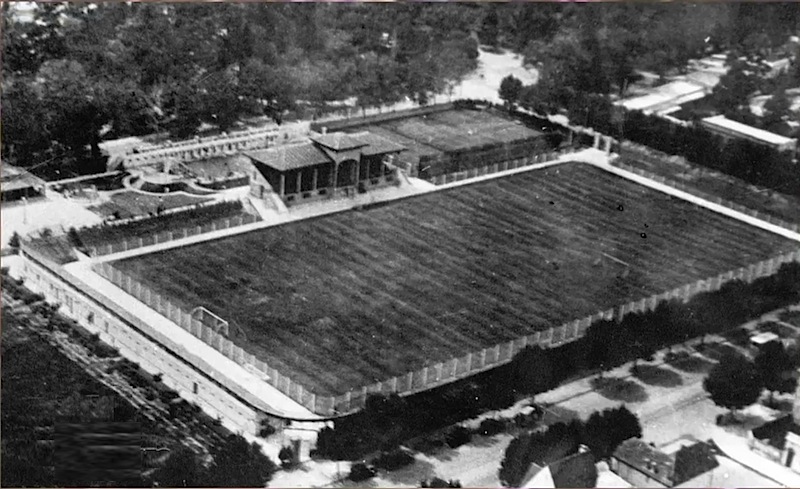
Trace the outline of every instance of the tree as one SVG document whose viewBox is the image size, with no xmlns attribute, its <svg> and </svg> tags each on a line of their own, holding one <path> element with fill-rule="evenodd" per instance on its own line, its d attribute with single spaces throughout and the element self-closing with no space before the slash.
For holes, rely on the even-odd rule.
<svg viewBox="0 0 800 489">
<path fill-rule="evenodd" d="M 763 346 L 761 350 L 756 357 L 754 363 L 762 382 L 763 387 L 767 389 L 770 393 L 770 403 L 774 398 L 774 392 L 785 393 L 789 393 L 794 391 L 797 386 L 797 380 L 794 375 L 794 368 L 792 359 L 780 341 L 773 341 Z"/>
<path fill-rule="evenodd" d="M 11 248 L 19 248 L 20 246 L 20 238 L 19 234 L 15 231 L 14 231 L 8 243 Z"/>
<path fill-rule="evenodd" d="M 523 88 L 523 85 L 521 81 L 512 75 L 507 75 L 501 82 L 499 89 L 499 96 L 506 104 L 510 111 L 514 106 L 518 101 Z"/>
<path fill-rule="evenodd" d="M 497 7 L 493 5 L 490 5 L 483 21 L 479 34 L 481 42 L 495 49 L 499 44 L 499 21 Z"/>
<path fill-rule="evenodd" d="M 768 128 L 781 122 L 790 115 L 791 104 L 787 96 L 785 86 L 781 85 L 776 90 L 770 98 L 765 103 L 763 108 L 764 112 L 762 119 L 764 126 Z"/>
<path fill-rule="evenodd" d="M 249 445 L 242 436 L 230 435 L 224 442 L 212 451 L 213 463 L 212 467 L 208 470 L 207 483 L 212 486 L 247 487 L 264 487 L 276 470 L 275 464 L 263 454 L 259 446 L 254 443 Z"/>
<path fill-rule="evenodd" d="M 513 378 L 512 383 L 513 387 L 523 394 L 535 394 L 544 392 L 554 387 L 555 382 L 554 375 L 554 367 L 548 355 L 548 352 L 537 346 L 533 347 L 527 347 L 518 353 L 513 360 L 511 366 L 512 374 Z"/>
<path fill-rule="evenodd" d="M 753 92 L 757 90 L 759 81 L 759 72 L 752 64 L 746 61 L 733 58 L 729 60 L 730 67 L 726 74 L 721 77 L 718 84 L 713 88 L 710 99 L 718 111 L 723 112 L 733 111 L 748 104 L 748 98 Z"/>
<path fill-rule="evenodd" d="M 172 451 L 162 467 L 160 467 L 153 473 L 153 481 L 158 482 L 160 487 L 195 487 L 204 485 L 205 482 L 204 471 L 198 459 L 197 455 L 185 446 L 181 446 Z"/>
<path fill-rule="evenodd" d="M 704 380 L 703 386 L 715 404 L 730 410 L 732 415 L 738 410 L 756 402 L 762 390 L 762 381 L 758 371 L 753 363 L 741 354 L 729 354 L 722 357 L 719 363 L 715 365 Z"/>
<path fill-rule="evenodd" d="M 294 464 L 295 458 L 294 450 L 289 446 L 285 446 L 281 448 L 281 449 L 278 455 L 279 461 L 280 459 L 282 467 L 288 467 Z"/>
</svg>

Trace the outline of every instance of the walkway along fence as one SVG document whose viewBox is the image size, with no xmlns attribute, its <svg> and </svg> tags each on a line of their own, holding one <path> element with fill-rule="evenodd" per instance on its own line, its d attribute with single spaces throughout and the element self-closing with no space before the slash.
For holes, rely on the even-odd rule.
<svg viewBox="0 0 800 489">
<path fill-rule="evenodd" d="M 134 249 L 158 244 L 224 229 L 232 228 L 254 223 L 261 219 L 256 216 L 247 214 L 221 220 L 217 220 L 201 226 L 188 227 L 176 230 L 172 230 L 156 233 L 141 237 L 136 237 L 101 246 L 97 246 L 89 248 L 89 256 L 100 256 L 127 251 Z"/>
<path fill-rule="evenodd" d="M 367 396 L 373 393 L 409 395 L 458 380 L 507 363 L 526 346 L 555 347 L 575 340 L 583 336 L 591 324 L 602 319 L 620 319 L 629 314 L 651 311 L 664 301 L 679 300 L 685 302 L 698 293 L 718 291 L 728 281 L 739 280 L 750 283 L 759 278 L 772 275 L 785 263 L 800 262 L 800 249 L 707 279 L 697 281 L 668 291 L 602 311 L 568 323 L 524 336 L 392 378 L 353 390 L 336 397 L 321 397 L 234 344 L 222 335 L 206 326 L 166 298 L 152 291 L 144 285 L 106 263 L 95 264 L 94 268 L 96 272 L 231 359 L 243 366 L 291 398 L 317 414 L 329 416 L 351 412 L 364 406 Z"/>
<path fill-rule="evenodd" d="M 611 164 L 616 167 L 669 186 L 701 198 L 719 205 L 724 206 L 752 217 L 795 232 L 800 232 L 800 224 L 795 223 L 791 223 L 775 217 L 767 213 L 758 211 L 734 202 L 723 199 L 719 196 L 704 192 L 694 187 L 689 186 L 675 179 L 662 176 L 646 170 L 625 163 L 619 158 Z"/>
<path fill-rule="evenodd" d="M 436 185 L 443 185 L 482 176 L 525 167 L 556 160 L 565 155 L 573 153 L 580 150 L 580 148 L 570 147 L 557 151 L 537 154 L 527 157 L 510 160 L 467 170 L 439 175 L 432 178 L 430 181 Z"/>
</svg>

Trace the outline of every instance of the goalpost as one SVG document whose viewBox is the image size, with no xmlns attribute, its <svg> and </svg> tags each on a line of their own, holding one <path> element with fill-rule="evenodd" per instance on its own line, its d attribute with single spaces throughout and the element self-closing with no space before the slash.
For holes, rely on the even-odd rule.
<svg viewBox="0 0 800 489">
<path fill-rule="evenodd" d="M 190 314 L 192 318 L 199 321 L 205 325 L 211 328 L 216 332 L 222 334 L 227 337 L 229 334 L 229 323 L 203 306 L 198 306 L 193 309 Z"/>
</svg>

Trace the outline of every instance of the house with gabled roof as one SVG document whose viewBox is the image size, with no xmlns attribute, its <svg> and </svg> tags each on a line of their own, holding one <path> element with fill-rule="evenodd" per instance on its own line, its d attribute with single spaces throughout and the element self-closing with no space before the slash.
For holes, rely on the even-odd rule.
<svg viewBox="0 0 800 489">
<path fill-rule="evenodd" d="M 524 483 L 519 487 L 526 488 L 594 488 L 597 481 L 598 473 L 595 464 L 595 456 L 582 444 L 577 452 L 545 465 L 533 463 L 523 478 Z"/>
<path fill-rule="evenodd" d="M 680 446 L 672 453 L 667 453 L 637 438 L 632 438 L 623 442 L 613 453 L 610 463 L 611 470 L 635 487 L 659 488 L 678 487 L 690 481 L 690 486 L 709 485 L 701 476 L 708 475 L 710 480 L 711 473 L 719 464 L 710 445 L 701 441 L 693 440 Z"/>
</svg>

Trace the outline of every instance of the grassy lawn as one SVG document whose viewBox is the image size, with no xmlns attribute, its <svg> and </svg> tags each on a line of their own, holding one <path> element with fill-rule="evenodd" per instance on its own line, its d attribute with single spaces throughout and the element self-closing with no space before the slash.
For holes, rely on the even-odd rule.
<svg viewBox="0 0 800 489">
<path fill-rule="evenodd" d="M 752 263 L 797 247 L 795 243 L 585 165 L 574 163 L 483 182 L 362 210 L 355 210 L 118 262 L 117 267 L 188 309 L 202 304 L 230 322 L 234 341 L 320 394 L 341 392 L 541 330 Z"/>
<path fill-rule="evenodd" d="M 709 194 L 759 212 L 790 223 L 800 223 L 800 198 L 757 187 L 735 178 L 697 165 L 690 165 L 659 159 L 658 162 L 627 155 L 620 160 L 626 164 L 678 182 L 688 187 L 690 192 L 694 190 L 705 194 Z"/>
<path fill-rule="evenodd" d="M 89 208 L 105 217 L 110 217 L 117 214 L 118 218 L 122 219 L 155 213 L 160 206 L 164 209 L 168 209 L 197 204 L 211 200 L 207 198 L 197 197 L 181 194 L 153 195 L 132 191 L 123 191 L 111 195 L 110 201 Z"/>
</svg>

